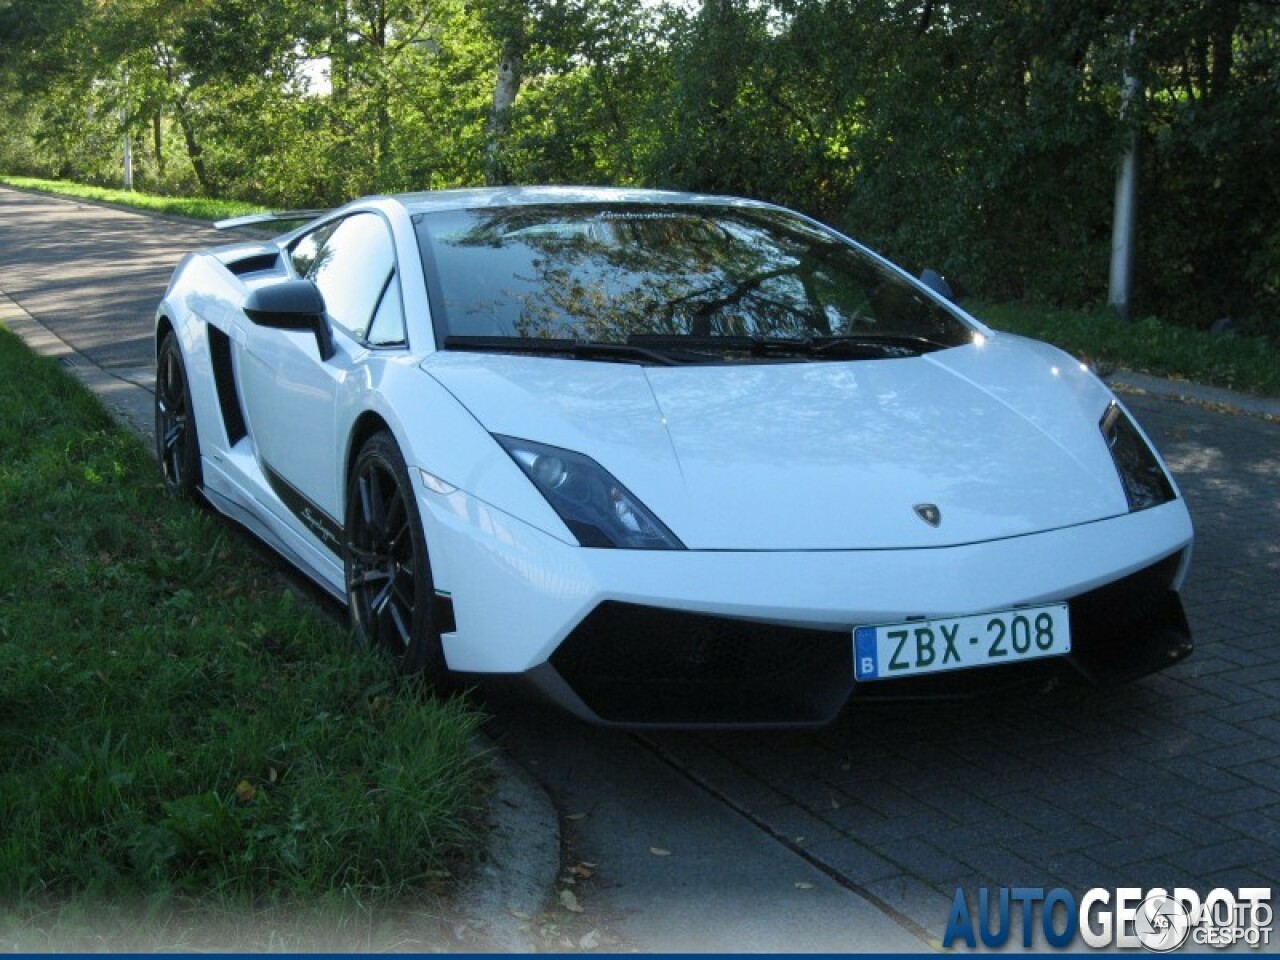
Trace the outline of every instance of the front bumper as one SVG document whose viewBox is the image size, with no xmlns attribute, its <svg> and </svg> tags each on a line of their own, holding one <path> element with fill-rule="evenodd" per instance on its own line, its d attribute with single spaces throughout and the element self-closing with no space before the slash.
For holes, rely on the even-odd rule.
<svg viewBox="0 0 1280 960">
<path fill-rule="evenodd" d="M 823 725 L 834 720 L 850 699 L 924 699 L 963 696 L 1008 685 L 1052 680 L 1075 672 L 1099 683 L 1126 681 L 1161 669 L 1191 654 L 1190 633 L 1178 594 L 1168 586 L 1181 558 L 1176 554 L 1130 576 L 1069 600 L 1074 648 L 1066 657 L 865 683 L 854 681 L 852 632 L 789 627 L 606 601 L 590 613 L 552 655 L 549 665 L 563 685 L 544 672 L 530 679 L 585 718 L 624 725 Z"/>
<path fill-rule="evenodd" d="M 1190 632 L 1177 593 L 1189 559 L 1192 528 L 1182 501 L 1108 520 L 1024 537 L 928 550 L 789 552 L 637 551 L 586 549 L 565 544 L 459 491 L 442 495 L 419 491 L 437 587 L 452 597 L 457 630 L 443 637 L 449 667 L 461 673 L 518 675 L 567 708 L 590 721 L 624 725 L 822 725 L 834 719 L 851 698 L 952 696 L 998 685 L 1073 672 L 1098 681 L 1125 680 L 1166 667 L 1191 652 Z M 973 613 L 1065 600 L 1071 605 L 1073 651 L 1065 658 L 862 684 L 852 678 L 852 630 L 855 625 Z"/>
</svg>

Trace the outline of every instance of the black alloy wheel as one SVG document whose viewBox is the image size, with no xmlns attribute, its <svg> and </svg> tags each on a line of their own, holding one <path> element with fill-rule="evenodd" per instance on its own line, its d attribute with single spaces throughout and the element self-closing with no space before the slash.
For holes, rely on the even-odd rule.
<svg viewBox="0 0 1280 960">
<path fill-rule="evenodd" d="M 386 650 L 401 673 L 422 673 L 426 681 L 441 690 L 447 674 L 439 630 L 434 619 L 434 590 L 421 520 L 407 468 L 394 439 L 384 430 L 368 440 L 358 454 L 347 485 L 345 571 L 349 607 L 357 638 L 368 646 Z"/>
<path fill-rule="evenodd" d="M 174 334 L 168 333 L 162 341 L 157 352 L 157 372 L 154 397 L 154 416 L 156 452 L 166 490 L 171 493 L 191 497 L 196 495 L 202 482 L 199 444 L 189 384 L 181 352 Z"/>
</svg>

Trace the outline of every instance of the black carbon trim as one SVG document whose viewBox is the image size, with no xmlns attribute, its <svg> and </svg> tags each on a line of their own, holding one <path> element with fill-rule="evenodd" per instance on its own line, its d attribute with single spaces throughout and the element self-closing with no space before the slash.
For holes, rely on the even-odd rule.
<svg viewBox="0 0 1280 960">
<path fill-rule="evenodd" d="M 833 631 L 772 624 L 607 600 L 595 607 L 566 638 L 547 662 L 551 670 L 536 679 L 544 693 L 597 721 L 620 726 L 809 726 L 829 723 L 850 700 L 931 700 L 989 694 L 999 689 L 1083 677 L 1096 683 L 1126 682 L 1167 667 L 1193 652 L 1190 632 L 1179 596 L 1172 588 L 1183 558 L 1181 551 L 1104 586 L 1069 599 L 1073 647 L 1067 656 L 857 684 L 853 678 L 851 627 Z"/>
<path fill-rule="evenodd" d="M 850 632 L 801 628 L 651 607 L 611 600 L 599 604 L 564 641 L 549 661 L 592 712 L 605 721 L 632 724 L 821 724 L 830 722 L 844 705 L 853 682 L 852 644 Z"/>
<path fill-rule="evenodd" d="M 248 435 L 246 422 L 238 397 L 231 359 L 230 339 L 224 331 L 211 325 L 206 325 L 212 369 L 221 413 L 229 444 L 233 446 Z"/>
<path fill-rule="evenodd" d="M 289 510 L 297 516 L 323 546 L 336 556 L 342 557 L 342 545 L 343 527 L 323 510 L 311 501 L 268 465 L 263 464 L 264 473 L 272 489 Z"/>
<path fill-rule="evenodd" d="M 456 633 L 457 627 L 452 596 L 446 591 L 436 590 L 434 596 L 434 603 L 433 614 L 434 620 L 440 633 Z"/>
</svg>

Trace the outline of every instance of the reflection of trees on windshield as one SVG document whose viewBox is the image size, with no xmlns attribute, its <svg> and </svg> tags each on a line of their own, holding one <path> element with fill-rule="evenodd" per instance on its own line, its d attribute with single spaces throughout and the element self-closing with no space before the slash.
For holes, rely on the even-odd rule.
<svg viewBox="0 0 1280 960">
<path fill-rule="evenodd" d="M 964 331 L 949 315 L 872 259 L 799 220 L 769 211 L 671 206 L 588 206 L 582 205 L 473 211 L 426 221 L 453 333 L 623 342 L 636 335 L 801 337 L 873 331 L 954 339 Z M 467 277 L 487 277 L 483 287 L 469 290 Z"/>
</svg>

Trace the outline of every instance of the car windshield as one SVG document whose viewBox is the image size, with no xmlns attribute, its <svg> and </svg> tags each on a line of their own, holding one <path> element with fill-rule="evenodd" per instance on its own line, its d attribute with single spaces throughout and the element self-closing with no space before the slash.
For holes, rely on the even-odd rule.
<svg viewBox="0 0 1280 960">
<path fill-rule="evenodd" d="M 415 218 L 441 347 L 557 352 L 599 359 L 671 362 L 779 357 L 791 353 L 811 358 L 907 356 L 970 342 L 974 332 L 952 312 L 865 251 L 801 217 L 776 209 L 739 205 L 572 203 L 432 212 Z"/>
</svg>

